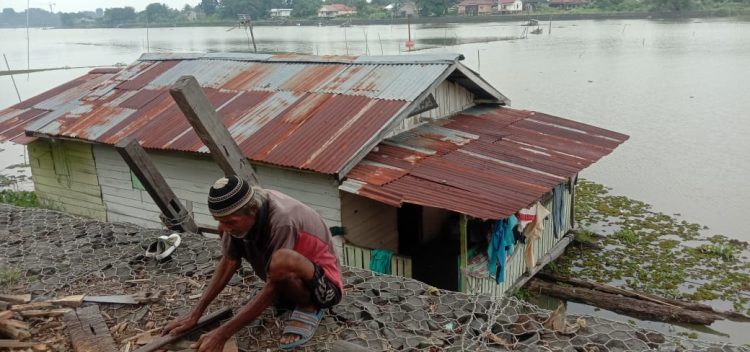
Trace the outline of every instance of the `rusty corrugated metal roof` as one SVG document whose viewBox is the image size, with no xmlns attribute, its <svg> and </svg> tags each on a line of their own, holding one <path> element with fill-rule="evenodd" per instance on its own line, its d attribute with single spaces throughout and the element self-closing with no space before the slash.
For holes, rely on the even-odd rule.
<svg viewBox="0 0 750 352">
<path fill-rule="evenodd" d="M 535 202 L 554 187 L 609 153 L 626 140 L 628 136 L 596 127 L 537 112 L 498 107 L 475 107 L 453 117 L 424 125 L 384 141 L 376 148 L 348 174 L 339 189 L 395 206 L 408 203 L 447 209 L 483 219 L 502 219 Z"/>
<path fill-rule="evenodd" d="M 70 111 L 75 110 L 80 107 L 78 100 L 83 98 L 92 89 L 113 76 L 120 69 L 112 68 L 99 68 L 91 70 L 87 74 L 28 99 L 0 111 L 0 142 L 10 141 L 22 144 L 32 142 L 34 138 L 26 137 L 25 132 L 26 128 L 41 121 L 46 124 Z"/>
<path fill-rule="evenodd" d="M 136 62 L 120 71 L 99 70 L 0 112 L 0 132 L 0 139 L 16 138 L 24 128 L 29 135 L 72 138 L 113 145 L 131 134 L 146 148 L 199 152 L 208 152 L 168 93 L 168 88 L 182 75 L 194 75 L 204 89 L 223 122 L 248 157 L 253 161 L 331 174 L 340 174 L 349 168 L 364 148 L 372 147 L 392 124 L 412 110 L 415 99 L 454 69 L 460 55 L 420 55 L 374 57 L 243 54 L 145 54 Z"/>
</svg>

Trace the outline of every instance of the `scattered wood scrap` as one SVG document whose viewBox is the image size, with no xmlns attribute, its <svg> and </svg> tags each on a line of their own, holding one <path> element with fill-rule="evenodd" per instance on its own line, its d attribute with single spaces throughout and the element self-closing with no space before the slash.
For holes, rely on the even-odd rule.
<svg viewBox="0 0 750 352">
<path fill-rule="evenodd" d="M 0 301 L 9 302 L 9 303 L 18 304 L 23 304 L 31 302 L 31 294 L 15 295 L 4 294 L 0 294 Z"/>
<path fill-rule="evenodd" d="M 27 341 L 29 342 L 24 342 L 16 340 L 0 339 L 0 349 L 11 349 L 11 348 L 15 349 L 30 348 L 35 351 L 47 351 L 48 347 L 46 344 L 37 342 Z"/>
<path fill-rule="evenodd" d="M 76 352 L 117 352 L 118 350 L 101 313 L 97 305 L 93 305 L 87 307 L 68 311 L 63 318 L 66 325 L 66 331 Z"/>
</svg>

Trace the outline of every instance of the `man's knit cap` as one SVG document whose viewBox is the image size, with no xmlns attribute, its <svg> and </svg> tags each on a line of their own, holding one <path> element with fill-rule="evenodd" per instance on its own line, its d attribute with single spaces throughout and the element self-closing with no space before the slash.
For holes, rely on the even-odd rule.
<svg viewBox="0 0 750 352">
<path fill-rule="evenodd" d="M 254 191 L 247 182 L 234 175 L 232 175 L 217 180 L 209 190 L 208 205 L 211 214 L 216 217 L 221 217 L 229 215 L 237 211 L 249 202 L 253 195 Z"/>
</svg>

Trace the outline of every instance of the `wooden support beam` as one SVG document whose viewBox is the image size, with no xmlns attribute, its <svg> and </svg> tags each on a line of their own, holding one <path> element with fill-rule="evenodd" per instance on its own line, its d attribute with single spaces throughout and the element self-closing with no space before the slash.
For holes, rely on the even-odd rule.
<svg viewBox="0 0 750 352">
<path fill-rule="evenodd" d="M 87 307 L 71 310 L 64 315 L 63 319 L 66 325 L 65 329 L 70 338 L 72 346 L 76 352 L 118 352 L 117 346 L 114 341 L 97 305 L 93 305 Z"/>
<path fill-rule="evenodd" d="M 193 328 L 178 335 L 165 335 L 142 347 L 132 352 L 153 352 L 168 344 L 181 339 L 188 334 L 209 324 L 229 317 L 233 314 L 230 308 L 225 308 L 213 313 L 203 316 Z"/>
<path fill-rule="evenodd" d="M 118 152 L 141 182 L 148 193 L 166 218 L 177 222 L 174 226 L 168 226 L 170 230 L 176 230 L 186 232 L 198 233 L 198 227 L 183 204 L 171 189 L 146 152 L 135 139 L 129 137 L 122 140 L 115 146 Z"/>
<path fill-rule="evenodd" d="M 466 273 L 466 269 L 468 265 L 468 249 L 467 228 L 468 220 L 467 215 L 461 213 L 460 218 L 459 228 L 460 234 L 460 266 L 459 271 L 461 279 L 460 286 L 461 284 L 460 291 L 463 292 L 468 292 L 468 282 Z"/>
<path fill-rule="evenodd" d="M 249 161 L 245 156 L 227 129 L 222 123 L 219 116 L 197 81 L 193 76 L 183 76 L 170 87 L 170 93 L 198 136 L 210 151 L 211 155 L 226 175 L 236 175 L 248 181 L 253 185 L 261 185 Z"/>
</svg>

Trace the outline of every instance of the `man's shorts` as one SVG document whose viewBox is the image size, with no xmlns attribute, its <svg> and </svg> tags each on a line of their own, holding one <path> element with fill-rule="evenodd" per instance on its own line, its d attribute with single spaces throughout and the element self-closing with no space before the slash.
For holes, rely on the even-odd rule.
<svg viewBox="0 0 750 352">
<path fill-rule="evenodd" d="M 318 264 L 314 263 L 314 274 L 312 279 L 307 284 L 314 305 L 321 309 L 329 308 L 339 303 L 342 295 L 340 289 L 330 280 L 325 276 L 322 268 Z"/>
</svg>

